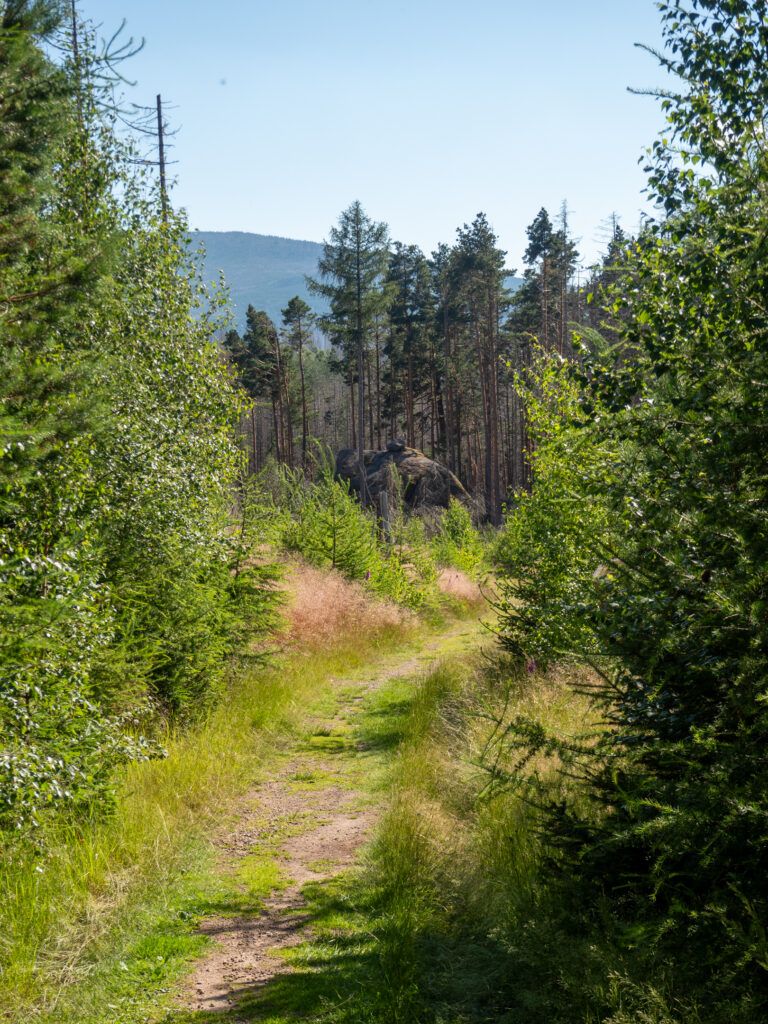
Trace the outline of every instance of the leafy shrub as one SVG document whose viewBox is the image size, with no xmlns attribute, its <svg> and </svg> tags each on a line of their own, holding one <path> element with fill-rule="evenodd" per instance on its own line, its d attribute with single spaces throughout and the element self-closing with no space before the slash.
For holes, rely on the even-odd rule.
<svg viewBox="0 0 768 1024">
<path fill-rule="evenodd" d="M 233 428 L 241 406 L 213 338 L 218 322 L 215 303 L 206 294 L 188 250 L 185 222 L 171 211 L 163 218 L 155 185 L 138 170 L 130 145 L 117 137 L 109 115 L 111 96 L 89 32 L 82 30 L 79 60 L 57 68 L 44 38 L 61 23 L 61 4 L 6 4 L 0 21 L 0 92 L 15 97 L 0 134 L 0 223 L 0 320 L 0 718 L 4 747 L 0 784 L 0 826 L 22 828 L 55 810 L 92 803 L 104 808 L 111 774 L 127 757 L 150 754 L 150 746 L 129 738 L 136 728 L 136 712 L 151 704 L 187 717 L 213 699 L 228 657 L 244 637 L 244 624 L 268 624 L 269 587 L 264 568 L 252 568 L 232 535 L 230 505 L 240 463 Z"/>
<path fill-rule="evenodd" d="M 380 583 L 373 583 L 384 594 L 413 609 L 430 607 L 434 602 L 437 592 L 437 569 L 433 553 L 426 538 L 424 522 L 417 516 L 405 516 L 401 513 L 392 521 L 392 542 L 381 546 L 382 566 L 380 570 Z"/>
<path fill-rule="evenodd" d="M 372 569 L 369 584 L 372 590 L 381 596 L 389 598 L 397 603 L 414 610 L 425 607 L 430 601 L 430 591 L 431 581 L 414 551 L 404 552 L 396 548 L 380 551 Z"/>
<path fill-rule="evenodd" d="M 541 665 L 559 659 L 596 655 L 600 649 L 584 606 L 584 595 L 593 593 L 612 558 L 612 536 L 621 526 L 612 520 L 605 500 L 600 497 L 600 485 L 610 471 L 612 448 L 589 429 L 590 420 L 581 406 L 579 387 L 562 361 L 540 353 L 530 373 L 518 383 L 526 402 L 526 412 L 533 445 L 532 462 L 535 484 L 533 490 L 515 495 L 515 504 L 494 544 L 493 559 L 501 569 L 498 584 L 502 599 L 505 647 L 521 661 L 533 659 Z"/>
<path fill-rule="evenodd" d="M 448 508 L 440 518 L 437 532 L 431 542 L 437 564 L 454 567 L 473 576 L 482 566 L 484 555 L 484 548 L 480 535 L 473 525 L 471 516 L 466 506 L 452 497 Z"/>
</svg>

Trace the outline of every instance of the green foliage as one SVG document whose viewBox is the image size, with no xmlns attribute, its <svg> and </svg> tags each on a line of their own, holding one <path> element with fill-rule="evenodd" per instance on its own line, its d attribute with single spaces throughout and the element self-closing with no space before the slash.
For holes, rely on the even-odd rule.
<svg viewBox="0 0 768 1024">
<path fill-rule="evenodd" d="M 498 581 L 504 609 L 504 644 L 521 661 L 533 659 L 542 664 L 558 658 L 597 656 L 599 649 L 594 630 L 582 608 L 584 595 L 592 593 L 609 570 L 612 538 L 618 527 L 599 494 L 613 463 L 612 447 L 589 429 L 590 420 L 581 407 L 581 394 L 570 370 L 559 358 L 540 353 L 532 370 L 518 382 L 526 400 L 526 409 L 534 450 L 531 458 L 535 482 L 533 490 L 515 495 L 515 505 L 494 546 L 494 558 L 503 570 Z"/>
<path fill-rule="evenodd" d="M 546 800 L 546 834 L 584 920 L 594 924 L 608 908 L 636 967 L 642 965 L 648 1007 L 654 979 L 669 976 L 680 1007 L 669 1018 L 744 1023 L 761 1018 L 768 998 L 764 922 L 768 914 L 764 833 L 768 813 L 766 577 L 768 522 L 765 464 L 768 362 L 765 309 L 768 212 L 763 184 L 768 170 L 762 134 L 766 118 L 766 5 L 737 0 L 679 0 L 660 5 L 667 50 L 663 61 L 680 77 L 682 92 L 664 95 L 670 138 L 656 143 L 648 167 L 652 191 L 668 213 L 629 248 L 613 294 L 628 349 L 637 355 L 631 374 L 598 367 L 586 352 L 580 368 L 558 374 L 559 414 L 544 424 L 536 459 L 538 477 L 533 496 L 517 510 L 500 549 L 508 576 L 504 629 L 513 652 L 590 659 L 601 672 L 591 691 L 608 726 L 597 743 L 578 752 L 569 769 L 583 778 L 590 804 Z M 616 401 L 630 378 L 635 389 L 629 401 Z"/>
<path fill-rule="evenodd" d="M 412 545 L 382 549 L 371 572 L 370 584 L 372 589 L 379 594 L 407 607 L 417 610 L 434 604 L 435 598 L 434 586 L 436 581 L 436 571 L 428 549 L 423 545 Z"/>
<path fill-rule="evenodd" d="M 219 860 L 212 851 L 211 837 L 258 778 L 271 779 L 283 762 L 287 738 L 301 743 L 308 727 L 307 713 L 325 714 L 339 697 L 338 679 L 348 677 L 352 686 L 361 669 L 369 679 L 371 648 L 354 635 L 336 636 L 333 650 L 315 651 L 311 660 L 302 653 L 268 666 L 241 665 L 222 699 L 194 729 L 168 729 L 164 737 L 167 758 L 129 765 L 121 775 L 114 813 L 108 817 L 83 810 L 72 821 L 60 817 L 47 832 L 45 850 L 15 847 L 5 850 L 0 866 L 0 1004 L 8 1020 L 54 1024 L 115 1024 L 116 1019 L 140 1022 L 168 1000 L 169 987 L 184 973 L 186 955 L 200 954 L 204 945 L 195 922 L 208 913 L 248 913 L 276 876 L 276 865 L 260 851 L 247 859 L 238 873 L 222 879 Z M 375 647 L 400 655 L 411 637 L 383 626 Z"/>
<path fill-rule="evenodd" d="M 411 608 L 417 609 L 433 603 L 435 598 L 436 568 L 420 522 L 415 519 L 397 522 L 393 544 L 387 543 L 382 537 L 375 517 L 363 509 L 350 491 L 348 482 L 335 479 L 330 463 L 322 466 L 315 482 L 306 481 L 302 474 L 283 470 L 284 491 L 280 502 L 283 508 L 290 507 L 292 514 L 288 519 L 283 518 L 279 540 L 287 549 L 297 551 L 313 564 L 336 569 L 348 578 L 362 583 L 375 593 Z"/>
<path fill-rule="evenodd" d="M 473 525 L 470 513 L 464 504 L 452 498 L 447 509 L 441 517 L 437 532 L 432 539 L 431 544 L 437 562 L 442 565 L 455 567 L 473 576 L 480 572 L 484 559 L 484 546 L 479 533 Z"/>
<path fill-rule="evenodd" d="M 0 722 L 4 741 L 0 779 L 0 826 L 11 827 L 40 820 L 47 810 L 99 797 L 106 779 L 131 746 L 116 739 L 115 723 L 89 700 L 88 667 L 94 650 L 112 641 L 111 621 L 101 608 L 98 552 L 90 514 L 90 445 L 82 436 L 98 432 L 103 419 L 98 401 L 80 397 L 90 362 L 81 346 L 70 344 L 72 330 L 99 280 L 96 268 L 88 268 L 85 255 L 93 246 L 83 230 L 72 231 L 53 175 L 73 130 L 74 100 L 72 81 L 45 56 L 36 36 L 57 27 L 52 5 L 17 4 L 4 9 L 0 31 L 0 88 L 9 101 L 3 110 L 3 130 L 0 134 L 0 288 L 3 335 L 0 351 Z"/>
<path fill-rule="evenodd" d="M 225 338 L 225 345 L 233 361 L 237 371 L 239 382 L 251 398 L 276 397 L 279 385 L 277 376 L 278 360 L 277 350 L 278 340 L 276 328 L 266 313 L 249 305 L 246 315 L 246 329 L 241 339 L 236 331 L 230 329 Z"/>
<path fill-rule="evenodd" d="M 246 570 L 246 556 L 232 537 L 230 506 L 240 464 L 233 429 L 240 406 L 212 337 L 219 324 L 215 305 L 201 288 L 181 217 L 161 218 L 156 187 L 136 166 L 131 148 L 114 134 L 110 89 L 87 27 L 79 26 L 79 54 L 56 66 L 41 36 L 58 28 L 60 5 L 19 3 L 4 6 L 0 26 L 0 86 L 4 99 L 0 137 L 0 321 L 0 726 L 4 737 L 0 778 L 0 827 L 20 829 L 52 819 L 57 811 L 107 806 L 115 768 L 129 759 L 158 751 L 134 735 L 148 705 L 188 716 L 205 708 L 221 683 L 227 659 L 243 638 L 244 623 L 266 629 L 272 597 L 268 571 Z M 72 40 L 68 30 L 59 39 L 65 50 Z"/>
<path fill-rule="evenodd" d="M 297 516 L 290 524 L 284 537 L 287 548 L 298 551 L 313 564 L 337 569 L 350 579 L 361 580 L 369 578 L 376 558 L 376 534 L 374 521 L 361 508 L 350 492 L 348 485 L 333 478 L 327 471 L 316 483 L 305 486 Z"/>
<path fill-rule="evenodd" d="M 377 315 L 387 308 L 387 295 L 379 287 L 386 272 L 388 259 L 388 230 L 385 224 L 373 221 L 368 217 L 359 201 L 355 201 L 351 206 L 342 212 L 337 226 L 332 228 L 318 264 L 318 279 L 308 279 L 309 291 L 328 300 L 331 309 L 320 321 L 334 344 L 339 347 L 346 375 L 353 375 L 360 350 L 367 346 L 367 337 Z"/>
<path fill-rule="evenodd" d="M 399 475 L 392 468 L 391 479 L 393 500 L 390 509 L 389 540 L 379 533 L 379 559 L 372 576 L 371 582 L 374 590 L 412 609 L 427 609 L 435 604 L 437 593 L 436 588 L 438 573 L 434 554 L 427 539 L 424 521 L 417 516 L 405 513 L 400 493 L 402 484 Z"/>
</svg>

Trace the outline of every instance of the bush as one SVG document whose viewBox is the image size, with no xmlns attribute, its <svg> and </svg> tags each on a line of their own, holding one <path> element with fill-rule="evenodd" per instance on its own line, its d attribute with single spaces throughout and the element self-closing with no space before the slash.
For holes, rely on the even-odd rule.
<svg viewBox="0 0 768 1024">
<path fill-rule="evenodd" d="M 283 534 L 283 542 L 288 549 L 297 551 L 312 564 L 337 569 L 350 579 L 361 580 L 369 579 L 373 568 L 378 560 L 375 521 L 363 511 L 351 493 L 347 484 L 334 479 L 330 472 L 325 471 L 316 483 L 301 483 L 301 501 L 295 516 L 287 525 Z"/>
<path fill-rule="evenodd" d="M 480 572 L 484 559 L 484 547 L 480 535 L 473 525 L 470 513 L 464 504 L 452 497 L 448 508 L 440 518 L 437 532 L 431 542 L 433 551 L 438 564 L 456 568 L 472 576 Z"/>
<path fill-rule="evenodd" d="M 659 980 L 674 991 L 680 1018 L 730 1024 L 761 1019 L 768 1004 L 768 947 L 764 925 L 768 915 L 768 863 L 764 838 L 768 809 L 768 579 L 768 479 L 764 470 L 768 435 L 768 328 L 764 313 L 768 211 L 765 193 L 753 187 L 767 170 L 765 148 L 753 146 L 767 118 L 764 6 L 741 0 L 676 0 L 661 5 L 669 68 L 678 74 L 681 92 L 665 97 L 670 139 L 656 143 L 649 166 L 652 193 L 668 215 L 630 246 L 609 309 L 622 315 L 625 365 L 607 371 L 587 354 L 557 377 L 565 404 L 540 436 L 533 495 L 519 504 L 500 552 L 509 576 L 503 629 L 516 655 L 532 645 L 545 656 L 591 660 L 601 671 L 591 691 L 608 726 L 597 742 L 574 753 L 568 770 L 581 778 L 589 802 L 545 801 L 544 834 L 578 910 L 592 928 L 609 915 L 617 923 L 616 936 L 650 998 L 632 997 L 639 1013 L 654 1005 L 649 989 Z M 528 739 L 524 727 L 509 734 L 523 749 Z"/>
<path fill-rule="evenodd" d="M 348 578 L 360 581 L 377 594 L 412 609 L 423 607 L 433 600 L 436 570 L 419 521 L 398 519 L 393 524 L 394 543 L 388 543 L 381 537 L 376 517 L 363 509 L 350 491 L 348 483 L 335 480 L 331 467 L 325 466 L 314 484 L 286 470 L 283 479 L 290 492 L 288 503 L 295 511 L 282 527 L 282 542 L 287 549 L 297 551 L 312 564 L 336 569 Z"/>
<path fill-rule="evenodd" d="M 269 595 L 232 541 L 231 501 L 240 463 L 233 430 L 241 405 L 213 339 L 219 320 L 189 253 L 185 222 L 171 211 L 163 217 L 155 185 L 138 170 L 130 144 L 117 137 L 109 112 L 114 100 L 90 33 L 81 26 L 79 59 L 57 67 L 47 40 L 62 22 L 61 4 L 6 4 L 0 17 L 0 93 L 14 96 L 0 131 L 0 320 L 0 723 L 4 746 L 0 785 L 1 825 L 21 830 L 57 810 L 90 804 L 103 809 L 113 769 L 129 756 L 146 756 L 151 747 L 129 738 L 147 702 L 187 718 L 213 700 L 230 654 L 242 640 L 245 622 L 268 624 Z"/>
</svg>

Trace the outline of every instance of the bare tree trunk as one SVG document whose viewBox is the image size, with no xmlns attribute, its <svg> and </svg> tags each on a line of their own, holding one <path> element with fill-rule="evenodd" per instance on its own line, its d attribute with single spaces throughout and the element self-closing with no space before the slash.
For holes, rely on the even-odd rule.
<svg viewBox="0 0 768 1024">
<path fill-rule="evenodd" d="M 351 376 L 350 383 L 350 414 L 352 443 L 352 447 L 356 449 L 357 447 L 356 419 L 355 408 L 354 380 Z"/>
<path fill-rule="evenodd" d="M 436 400 L 437 436 L 437 447 L 440 458 L 446 458 L 447 446 L 447 425 L 446 406 L 444 398 L 444 390 L 442 386 L 439 374 L 436 374 L 434 384 L 435 388 Z"/>
<path fill-rule="evenodd" d="M 308 420 L 304 365 L 303 358 L 303 330 L 300 318 L 298 324 L 299 337 L 298 338 L 298 356 L 300 376 L 301 397 L 302 409 L 302 459 L 301 461 L 302 469 L 306 474 L 307 466 L 307 454 Z"/>
<path fill-rule="evenodd" d="M 251 467 L 251 472 L 254 473 L 258 471 L 259 464 L 258 453 L 256 447 L 256 407 L 251 405 L 251 455 L 253 459 L 253 464 Z"/>
<path fill-rule="evenodd" d="M 462 457 L 462 445 L 461 441 L 462 433 L 462 415 L 463 411 L 462 406 L 461 393 L 456 393 L 455 414 L 455 432 L 456 458 L 454 471 L 460 480 L 464 480 Z"/>
<path fill-rule="evenodd" d="M 272 398 L 273 424 L 275 451 L 278 462 L 282 461 L 282 454 L 281 435 L 278 414 L 278 408 L 276 396 L 273 391 Z"/>
<path fill-rule="evenodd" d="M 407 442 L 410 447 L 415 446 L 415 424 L 414 407 L 413 384 L 413 377 L 412 356 L 409 343 L 409 349 L 407 363 L 406 392 L 406 422 Z"/>
<path fill-rule="evenodd" d="M 430 403 L 430 455 L 432 459 L 436 458 L 436 423 L 437 419 L 436 404 L 436 397 L 435 376 L 434 372 L 430 374 L 430 391 L 429 395 Z"/>
<path fill-rule="evenodd" d="M 364 508 L 368 503 L 368 494 L 364 458 L 365 404 L 364 353 L 364 346 L 362 312 L 362 294 L 361 243 L 360 230 L 358 225 L 356 255 L 356 334 L 358 386 L 358 435 L 357 439 L 358 459 L 358 468 L 360 480 L 360 500 Z"/>
<path fill-rule="evenodd" d="M 376 393 L 376 419 L 377 441 L 377 449 L 382 450 L 382 420 L 381 397 L 381 351 L 379 331 L 379 327 L 377 323 L 375 342 Z"/>
<path fill-rule="evenodd" d="M 498 526 L 501 504 L 500 485 L 499 406 L 498 385 L 499 381 L 498 362 L 498 313 L 495 283 L 488 297 L 489 312 L 488 323 L 489 367 L 489 422 L 491 433 L 491 507 L 490 511 L 492 522 Z"/>
<path fill-rule="evenodd" d="M 456 432 L 455 413 L 454 371 L 450 329 L 448 321 L 447 308 L 447 295 L 443 295 L 443 322 L 445 365 L 446 388 L 445 429 L 447 448 L 446 452 L 449 469 L 458 475 L 459 471 L 459 466 L 455 450 L 455 436 Z"/>
<path fill-rule="evenodd" d="M 284 458 L 289 465 L 293 463 L 292 429 L 289 405 L 287 382 L 285 377 L 279 341 L 275 335 L 274 345 L 277 375 L 277 397 L 281 446 Z"/>
<path fill-rule="evenodd" d="M 374 428 L 374 405 L 372 391 L 372 377 L 370 352 L 366 352 L 365 364 L 366 366 L 366 376 L 368 395 L 368 410 L 370 447 L 373 448 L 375 443 Z"/>
<path fill-rule="evenodd" d="M 158 140 L 158 153 L 162 218 L 164 224 L 167 224 L 168 216 L 168 201 L 166 181 L 165 143 L 164 136 L 164 124 L 162 112 L 162 104 L 161 95 L 157 93 L 156 100 L 156 109 Z"/>
</svg>

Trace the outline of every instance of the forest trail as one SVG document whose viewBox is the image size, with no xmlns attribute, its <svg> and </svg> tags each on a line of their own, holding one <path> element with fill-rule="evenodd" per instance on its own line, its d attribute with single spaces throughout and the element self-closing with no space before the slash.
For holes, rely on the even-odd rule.
<svg viewBox="0 0 768 1024">
<path fill-rule="evenodd" d="M 195 965 L 179 1001 L 178 1010 L 164 1021 L 239 1021 L 238 1005 L 292 969 L 283 952 L 312 937 L 304 886 L 329 882 L 355 862 L 380 814 L 383 796 L 376 786 L 375 777 L 384 773 L 397 737 L 385 729 L 368 738 L 362 724 L 374 693 L 393 680 L 423 674 L 443 657 L 476 647 L 481 627 L 478 622 L 464 621 L 449 628 L 444 635 L 427 643 L 416 655 L 387 659 L 358 679 L 334 679 L 332 700 L 308 712 L 304 732 L 283 752 L 268 779 L 242 799 L 233 827 L 216 839 L 221 872 L 242 879 L 254 874 L 261 880 L 263 896 L 237 916 L 213 916 L 203 920 L 198 928 L 215 943 L 206 956 Z"/>
</svg>

